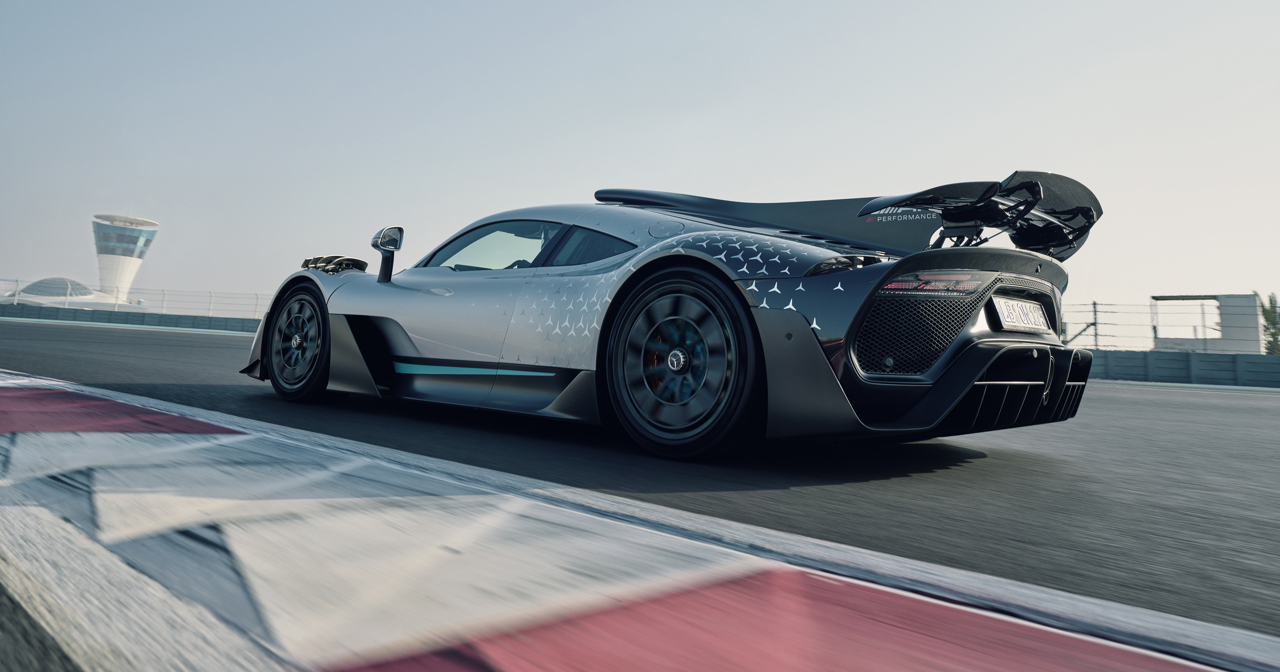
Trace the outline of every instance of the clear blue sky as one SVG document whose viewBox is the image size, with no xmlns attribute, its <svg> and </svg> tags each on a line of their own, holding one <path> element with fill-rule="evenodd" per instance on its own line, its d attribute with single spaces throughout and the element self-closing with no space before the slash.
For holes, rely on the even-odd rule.
<svg viewBox="0 0 1280 672">
<path fill-rule="evenodd" d="M 898 194 L 950 182 L 1001 179 L 1016 169 L 1044 170 L 1076 177 L 1097 192 L 1107 212 L 1085 250 L 1067 263 L 1074 279 L 1067 299 L 1144 303 L 1150 294 L 1280 291 L 1276 203 L 1280 171 L 1280 2 L 874 3 L 584 3 L 382 2 L 342 3 L 2 3 L 0 19 L 0 277 L 70 276 L 96 285 L 90 217 L 101 212 L 158 220 L 162 228 L 134 286 L 190 290 L 269 291 L 306 256 L 339 252 L 374 260 L 367 240 L 382 225 L 406 227 L 406 262 L 425 253 L 462 225 L 490 213 L 526 205 L 589 201 L 598 187 L 650 188 L 739 200 L 776 201 Z"/>
</svg>

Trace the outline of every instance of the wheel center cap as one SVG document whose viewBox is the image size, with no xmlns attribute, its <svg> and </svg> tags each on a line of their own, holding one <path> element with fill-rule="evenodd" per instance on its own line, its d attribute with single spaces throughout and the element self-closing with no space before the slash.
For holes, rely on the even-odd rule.
<svg viewBox="0 0 1280 672">
<path fill-rule="evenodd" d="M 689 367 L 689 355 L 683 348 L 676 348 L 671 351 L 667 358 L 667 364 L 671 371 L 678 374 L 683 372 Z"/>
<path fill-rule="evenodd" d="M 291 343 L 291 347 L 294 349 L 301 349 L 303 341 L 300 335 L 295 334 L 292 338 Z"/>
</svg>

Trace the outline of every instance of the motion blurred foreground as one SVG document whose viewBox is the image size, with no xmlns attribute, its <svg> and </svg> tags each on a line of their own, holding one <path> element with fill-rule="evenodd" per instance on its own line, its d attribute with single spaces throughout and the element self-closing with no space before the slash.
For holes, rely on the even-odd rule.
<svg viewBox="0 0 1280 672">
<path fill-rule="evenodd" d="M 472 480 L 398 461 L 394 452 L 260 424 L 249 430 L 220 426 L 208 412 L 176 415 L 90 395 L 39 379 L 0 374 L 0 576 L 7 604 L 23 608 L 0 627 L 0 669 L 138 669 L 491 670 L 847 670 L 1202 670 L 1176 659 L 897 590 L 809 570 L 540 500 L 530 481 Z"/>
</svg>

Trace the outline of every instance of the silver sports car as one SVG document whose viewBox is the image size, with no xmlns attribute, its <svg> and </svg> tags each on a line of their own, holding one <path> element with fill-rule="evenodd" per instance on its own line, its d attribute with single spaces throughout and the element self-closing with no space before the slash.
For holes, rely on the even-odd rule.
<svg viewBox="0 0 1280 672">
<path fill-rule="evenodd" d="M 1076 414 L 1091 365 L 1091 353 L 1063 346 L 1061 299 L 1068 277 L 1060 263 L 1081 247 L 1103 210 L 1094 195 L 1077 181 L 1049 173 L 1017 172 L 1004 181 L 947 185 L 904 196 L 767 204 L 733 202 L 669 193 L 614 189 L 598 191 L 595 204 L 534 207 L 496 214 L 469 225 L 424 258 L 393 275 L 393 254 L 401 248 L 402 228 L 383 228 L 372 241 L 382 256 L 379 273 L 366 273 L 367 262 L 344 256 L 309 257 L 280 287 L 259 328 L 245 374 L 271 382 L 278 395 L 290 401 L 317 401 L 332 391 L 396 397 L 525 413 L 589 423 L 616 422 L 639 444 L 661 456 L 693 459 L 741 442 L 724 440 L 736 432 L 755 438 L 827 435 L 913 439 L 1062 421 Z M 981 247 L 1003 233 L 1012 247 Z"/>
</svg>

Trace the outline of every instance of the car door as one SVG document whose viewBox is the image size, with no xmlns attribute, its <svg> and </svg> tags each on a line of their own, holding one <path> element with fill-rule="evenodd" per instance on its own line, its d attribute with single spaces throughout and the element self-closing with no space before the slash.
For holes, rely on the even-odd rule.
<svg viewBox="0 0 1280 672">
<path fill-rule="evenodd" d="M 420 266 L 405 269 L 369 291 L 361 305 L 353 307 L 342 306 L 342 292 L 335 293 L 330 308 L 338 312 L 377 316 L 395 321 L 412 344 L 413 356 L 394 351 L 395 392 L 398 396 L 455 403 L 481 404 L 491 390 L 516 298 L 544 255 L 567 226 L 554 221 L 511 220 L 487 224 L 468 230 L 441 247 Z"/>
<path fill-rule="evenodd" d="M 595 369 L 595 349 L 607 304 L 611 275 L 636 247 L 631 243 L 585 227 L 575 226 L 564 233 L 518 295 L 503 347 L 497 377 L 485 406 L 530 412 L 546 408 L 574 381 L 580 371 Z"/>
</svg>

